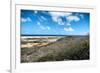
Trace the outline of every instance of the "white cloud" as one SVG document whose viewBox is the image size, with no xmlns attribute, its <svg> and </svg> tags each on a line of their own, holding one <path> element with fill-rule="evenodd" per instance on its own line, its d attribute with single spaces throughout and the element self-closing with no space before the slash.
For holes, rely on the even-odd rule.
<svg viewBox="0 0 100 73">
<path fill-rule="evenodd" d="M 60 25 L 64 25 L 64 23 L 62 19 L 60 18 L 58 18 L 58 24 Z"/>
<path fill-rule="evenodd" d="M 74 29 L 70 27 L 66 28 L 64 28 L 65 31 L 70 32 L 74 31 Z"/>
<path fill-rule="evenodd" d="M 86 35 L 90 34 L 88 33 L 90 32 L 84 32 L 81 34 Z"/>
<path fill-rule="evenodd" d="M 79 15 L 83 20 L 84 16 L 83 14 L 82 14 Z"/>
<path fill-rule="evenodd" d="M 40 26 L 41 29 L 45 30 L 45 27 L 44 26 Z"/>
<path fill-rule="evenodd" d="M 60 12 L 50 12 L 48 13 L 52 16 L 52 20 L 55 22 L 56 22 L 60 25 L 64 25 L 64 23 L 61 17 L 66 17 L 72 14 L 72 13 Z"/>
<path fill-rule="evenodd" d="M 43 30 L 49 30 L 52 29 L 48 26 L 44 26 L 39 22 L 37 22 L 37 25 Z"/>
<path fill-rule="evenodd" d="M 43 16 L 39 17 L 43 20 L 48 20 Z"/>
<path fill-rule="evenodd" d="M 40 28 L 44 30 L 45 28 L 46 27 L 42 26 L 40 22 L 37 22 L 37 26 L 38 24 Z"/>
<path fill-rule="evenodd" d="M 43 16 L 39 16 L 38 18 L 40 22 L 43 22 L 47 20 L 48 19 Z"/>
<path fill-rule="evenodd" d="M 50 12 L 48 13 L 52 16 L 60 17 L 58 16 L 68 16 L 72 14 L 73 13 L 68 12 L 70 13 L 66 12 Z"/>
<path fill-rule="evenodd" d="M 80 19 L 77 15 L 72 15 L 72 13 L 68 12 L 70 13 L 62 12 L 50 12 L 48 13 L 52 16 L 52 20 L 60 25 L 64 25 L 71 26 L 71 22 L 74 21 L 76 22 L 81 20 Z M 67 22 L 65 23 L 62 19 L 61 17 L 66 17 Z M 85 16 L 81 15 L 79 16 L 82 18 Z"/>
<path fill-rule="evenodd" d="M 71 26 L 71 22 L 73 21 L 77 22 L 81 20 L 80 19 L 77 15 L 71 15 L 67 17 L 66 16 L 67 23 L 66 24 L 67 26 Z"/>
<path fill-rule="evenodd" d="M 58 22 L 58 18 L 60 18 L 56 16 L 52 16 L 52 20 L 55 22 Z"/>
<path fill-rule="evenodd" d="M 39 12 L 35 10 L 34 13 L 37 14 Z"/>
<path fill-rule="evenodd" d="M 74 16 L 72 15 L 65 18 L 70 22 L 73 21 L 77 21 L 76 22 L 80 20 L 81 19 L 77 16 Z"/>
<path fill-rule="evenodd" d="M 47 28 L 49 31 L 51 29 L 48 25 Z"/>
<path fill-rule="evenodd" d="M 40 22 L 37 22 L 37 25 L 41 25 Z"/>
<path fill-rule="evenodd" d="M 72 24 L 70 23 L 66 23 L 67 26 L 70 26 Z"/>
<path fill-rule="evenodd" d="M 44 30 L 49 30 L 52 29 L 48 26 L 42 26 L 41 24 L 40 28 Z"/>
<path fill-rule="evenodd" d="M 21 18 L 21 22 L 31 22 L 32 21 L 30 17 L 26 17 L 28 18 Z"/>
<path fill-rule="evenodd" d="M 64 23 L 62 19 L 59 17 L 55 16 L 51 18 L 54 19 L 52 20 L 60 25 L 64 25 Z"/>
<path fill-rule="evenodd" d="M 40 17 L 38 18 L 40 22 L 44 22 L 43 21 Z"/>
</svg>

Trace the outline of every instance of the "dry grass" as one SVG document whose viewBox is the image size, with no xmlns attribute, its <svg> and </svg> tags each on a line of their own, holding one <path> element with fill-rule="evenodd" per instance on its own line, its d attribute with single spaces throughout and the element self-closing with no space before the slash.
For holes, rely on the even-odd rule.
<svg viewBox="0 0 100 73">
<path fill-rule="evenodd" d="M 29 49 L 25 48 L 21 48 L 21 62 L 37 62 L 52 61 L 56 61 L 71 60 L 85 60 L 89 59 L 89 36 L 71 36 L 69 37 L 65 37 L 57 40 L 57 41 L 46 44 L 48 45 L 38 46 L 34 46 Z"/>
</svg>

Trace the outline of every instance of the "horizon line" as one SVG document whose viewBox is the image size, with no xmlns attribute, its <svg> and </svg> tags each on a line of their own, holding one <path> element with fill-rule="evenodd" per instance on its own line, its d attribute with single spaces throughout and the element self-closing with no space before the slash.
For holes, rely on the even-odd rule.
<svg viewBox="0 0 100 73">
<path fill-rule="evenodd" d="M 20 36 L 87 36 L 89 34 L 83 35 L 52 35 L 44 34 L 45 35 L 38 34 L 34 34 L 36 35 L 32 34 L 33 35 L 29 34 L 23 34 Z"/>
</svg>

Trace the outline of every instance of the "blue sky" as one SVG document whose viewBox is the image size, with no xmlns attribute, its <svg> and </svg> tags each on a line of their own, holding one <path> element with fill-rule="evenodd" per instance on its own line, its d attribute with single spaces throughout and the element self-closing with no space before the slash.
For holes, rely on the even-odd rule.
<svg viewBox="0 0 100 73">
<path fill-rule="evenodd" d="M 89 26 L 90 14 L 88 13 L 70 12 L 66 12 L 56 11 L 58 12 L 52 11 L 43 11 L 39 10 L 41 11 L 37 10 L 21 10 L 21 16 L 20 14 L 21 20 L 21 34 L 26 35 L 85 35 L 89 33 Z"/>
</svg>

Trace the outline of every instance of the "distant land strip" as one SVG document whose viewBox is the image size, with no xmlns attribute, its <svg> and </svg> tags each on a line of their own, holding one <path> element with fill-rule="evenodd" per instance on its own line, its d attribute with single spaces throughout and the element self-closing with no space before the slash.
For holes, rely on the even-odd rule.
<svg viewBox="0 0 100 73">
<path fill-rule="evenodd" d="M 87 35 L 50 35 L 46 34 L 48 35 L 42 34 L 43 35 L 39 34 L 33 34 L 35 35 L 31 34 L 33 35 L 29 34 L 21 34 L 21 36 L 89 36 Z"/>
</svg>

